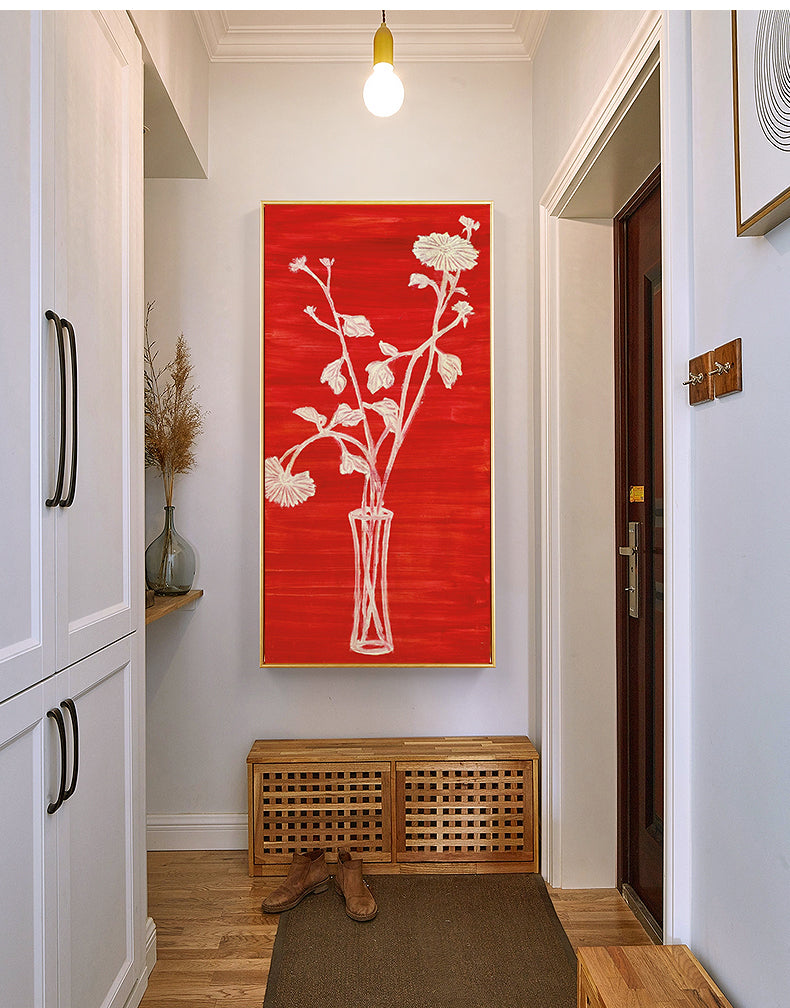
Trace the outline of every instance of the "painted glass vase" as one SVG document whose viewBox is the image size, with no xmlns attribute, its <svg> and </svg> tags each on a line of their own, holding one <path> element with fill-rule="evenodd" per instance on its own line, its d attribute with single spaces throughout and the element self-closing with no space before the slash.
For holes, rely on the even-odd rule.
<svg viewBox="0 0 790 1008">
<path fill-rule="evenodd" d="M 387 565 L 390 531 L 393 512 L 383 508 L 375 512 L 368 508 L 361 508 L 348 513 L 353 536 L 355 560 L 355 584 L 354 619 L 350 645 L 351 650 L 357 653 L 369 655 L 387 654 L 393 651 L 393 641 L 389 618 L 387 592 Z"/>
<path fill-rule="evenodd" d="M 165 522 L 163 531 L 147 548 L 145 554 L 146 585 L 158 595 L 184 595 L 191 589 L 195 574 L 195 553 L 190 543 L 176 531 L 174 521 L 174 506 L 165 506 Z"/>
</svg>

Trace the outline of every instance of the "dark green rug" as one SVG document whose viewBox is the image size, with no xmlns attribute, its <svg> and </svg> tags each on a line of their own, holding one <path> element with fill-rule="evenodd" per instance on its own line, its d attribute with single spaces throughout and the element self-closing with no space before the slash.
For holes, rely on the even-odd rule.
<svg viewBox="0 0 790 1008">
<path fill-rule="evenodd" d="M 328 893 L 306 897 L 297 907 L 280 916 L 263 1008 L 574 1008 L 576 1001 L 575 957 L 540 875 L 491 875 L 431 875 L 369 876 L 365 878 L 379 906 L 376 919 L 362 924 L 349 919 L 331 881 Z"/>
</svg>

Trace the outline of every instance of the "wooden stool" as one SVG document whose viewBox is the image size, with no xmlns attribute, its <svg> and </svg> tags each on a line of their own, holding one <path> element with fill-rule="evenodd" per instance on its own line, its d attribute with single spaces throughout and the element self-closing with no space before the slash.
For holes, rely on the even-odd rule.
<svg viewBox="0 0 790 1008">
<path fill-rule="evenodd" d="M 657 1006 L 664 1008 L 733 1008 L 685 945 L 653 946 L 639 946 L 602 948 L 598 947 L 579 948 L 577 952 L 578 966 L 578 1008 L 623 1008 L 638 1005 L 642 1008 Z"/>
</svg>

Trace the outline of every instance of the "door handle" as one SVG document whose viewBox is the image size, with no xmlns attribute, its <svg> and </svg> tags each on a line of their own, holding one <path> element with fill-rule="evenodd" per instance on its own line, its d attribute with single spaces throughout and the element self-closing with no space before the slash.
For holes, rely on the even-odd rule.
<svg viewBox="0 0 790 1008">
<path fill-rule="evenodd" d="M 47 813 L 51 815 L 58 811 L 65 799 L 66 781 L 66 739 L 65 726 L 63 716 L 59 708 L 53 708 L 47 712 L 47 717 L 55 720 L 58 730 L 60 745 L 60 780 L 58 794 L 56 800 L 48 804 L 47 809 Z"/>
<path fill-rule="evenodd" d="M 628 584 L 625 590 L 629 595 L 629 616 L 639 618 L 639 522 L 629 522 L 628 526 L 629 542 L 627 546 L 620 546 L 618 550 L 620 555 L 628 557 Z"/>
<path fill-rule="evenodd" d="M 67 801 L 75 792 L 78 778 L 79 740 L 79 728 L 76 707 L 73 699 L 69 698 L 60 703 L 61 708 L 68 710 L 72 723 L 73 748 L 72 769 L 72 776 L 70 784 L 65 790 L 63 796 L 63 802 Z"/>
<path fill-rule="evenodd" d="M 45 501 L 45 507 L 56 507 L 60 504 L 63 485 L 65 462 L 66 418 L 66 376 L 63 326 L 60 318 L 53 310 L 47 310 L 44 317 L 48 320 L 54 322 L 57 340 L 60 383 L 60 428 L 58 466 L 55 489 L 53 495 Z"/>
<path fill-rule="evenodd" d="M 73 504 L 76 487 L 78 431 L 78 393 L 77 356 L 75 332 L 72 325 L 66 318 L 61 319 L 62 325 L 67 331 L 69 339 L 71 366 L 72 394 L 72 430 L 71 453 L 71 466 L 69 488 L 66 498 L 59 501 L 61 507 L 69 507 Z"/>
</svg>

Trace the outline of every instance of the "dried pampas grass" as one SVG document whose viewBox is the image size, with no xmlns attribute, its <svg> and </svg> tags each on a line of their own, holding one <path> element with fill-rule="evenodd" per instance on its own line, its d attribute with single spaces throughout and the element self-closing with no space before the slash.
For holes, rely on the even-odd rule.
<svg viewBox="0 0 790 1008">
<path fill-rule="evenodd" d="M 179 335 L 174 358 L 159 369 L 156 365 L 158 351 L 154 350 L 148 334 L 149 315 L 154 305 L 153 301 L 146 305 L 144 329 L 145 431 L 145 467 L 155 467 L 162 475 L 167 506 L 172 506 L 175 475 L 189 472 L 195 464 L 194 443 L 203 428 L 203 413 L 193 399 L 195 388 L 191 383 L 192 367 L 189 349 L 183 334 Z"/>
</svg>

